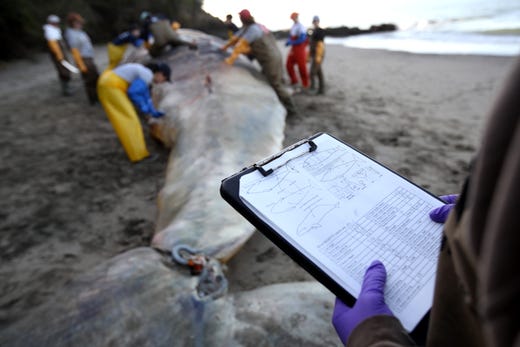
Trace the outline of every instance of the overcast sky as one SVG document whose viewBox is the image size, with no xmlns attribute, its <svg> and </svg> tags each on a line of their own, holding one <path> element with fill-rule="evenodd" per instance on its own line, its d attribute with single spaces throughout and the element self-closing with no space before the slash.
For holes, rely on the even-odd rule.
<svg viewBox="0 0 520 347">
<path fill-rule="evenodd" d="M 300 12 L 300 22 L 310 27 L 314 14 L 320 16 L 322 27 L 331 27 L 345 25 L 350 27 L 357 26 L 363 29 L 373 24 L 390 23 L 396 24 L 403 29 L 423 23 L 433 19 L 438 20 L 447 18 L 456 20 L 460 18 L 487 18 L 501 13 L 505 14 L 513 12 L 520 13 L 520 1 L 516 0 L 354 0 L 260 0 L 204 0 L 204 9 L 212 15 L 222 19 L 229 13 L 233 15 L 235 23 L 240 26 L 238 12 L 245 8 L 249 9 L 257 21 L 265 25 L 272 30 L 289 29 L 293 22 L 288 18 L 292 12 Z"/>
<path fill-rule="evenodd" d="M 232 14 L 235 24 L 240 25 L 238 12 L 245 8 L 249 9 L 257 21 L 265 25 L 272 30 L 287 29 L 293 24 L 289 17 L 292 12 L 300 12 L 300 21 L 307 26 L 310 26 L 314 15 L 320 16 L 322 27 L 345 25 L 363 27 L 372 24 L 378 24 L 394 19 L 398 16 L 403 17 L 400 13 L 394 13 L 388 6 L 388 0 L 365 0 L 361 1 L 343 0 L 320 0 L 306 1 L 272 0 L 204 0 L 204 11 L 224 20 L 227 13 Z M 405 3 L 410 3 L 411 0 L 391 0 L 393 6 L 401 7 Z"/>
</svg>

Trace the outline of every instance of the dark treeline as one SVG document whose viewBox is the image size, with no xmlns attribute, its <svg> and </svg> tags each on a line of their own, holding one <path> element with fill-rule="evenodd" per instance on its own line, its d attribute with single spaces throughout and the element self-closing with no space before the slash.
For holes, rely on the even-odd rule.
<svg viewBox="0 0 520 347">
<path fill-rule="evenodd" d="M 222 22 L 201 10 L 202 0 L 104 0 L 0 0 L 0 41 L 3 47 L 0 51 L 0 60 L 7 60 L 30 57 L 32 53 L 43 50 L 45 46 L 42 27 L 45 23 L 47 15 L 55 14 L 61 17 L 63 26 L 67 12 L 78 12 L 85 18 L 86 22 L 84 28 L 95 43 L 107 42 L 120 32 L 127 29 L 130 24 L 137 22 L 142 11 L 165 14 L 169 19 L 179 21 L 183 27 L 196 29 L 222 37 L 226 36 L 226 31 Z"/>
<path fill-rule="evenodd" d="M 356 35 L 364 34 L 386 32 L 399 30 L 395 24 L 387 23 L 384 24 L 370 26 L 368 29 L 361 29 L 357 27 L 349 27 L 345 26 L 328 28 L 324 28 L 326 36 L 331 37 L 346 37 Z M 278 31 L 273 34 L 279 39 L 283 39 L 289 36 L 289 32 L 288 29 L 283 31 Z"/>
</svg>

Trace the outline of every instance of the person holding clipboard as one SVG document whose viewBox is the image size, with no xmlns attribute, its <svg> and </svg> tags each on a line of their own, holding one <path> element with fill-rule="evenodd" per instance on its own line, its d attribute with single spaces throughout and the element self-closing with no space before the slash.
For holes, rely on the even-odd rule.
<svg viewBox="0 0 520 347">
<path fill-rule="evenodd" d="M 514 68 L 506 87 L 491 112 L 481 147 L 469 178 L 448 217 L 443 230 L 442 244 L 437 266 L 437 275 L 428 329 L 425 342 L 426 346 L 520 346 L 520 274 L 518 268 L 520 261 L 520 216 L 518 209 L 520 205 L 520 155 L 520 103 L 517 98 L 520 93 L 520 59 Z M 355 305 L 349 307 L 337 298 L 332 320 L 334 326 L 342 342 L 348 346 L 407 346 L 415 344 L 399 321 L 385 303 L 385 266 L 376 260 L 366 271 L 361 292 Z M 450 207 L 442 207 L 431 212 L 431 220 L 442 221 Z"/>
</svg>

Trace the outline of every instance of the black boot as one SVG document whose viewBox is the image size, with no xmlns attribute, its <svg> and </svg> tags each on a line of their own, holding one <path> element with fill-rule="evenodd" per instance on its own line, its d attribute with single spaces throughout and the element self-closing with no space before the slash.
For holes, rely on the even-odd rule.
<svg viewBox="0 0 520 347">
<path fill-rule="evenodd" d="M 70 87 L 70 81 L 65 81 L 61 80 L 60 83 L 61 83 L 62 95 L 65 96 L 71 96 L 73 95 L 72 91 Z"/>
</svg>

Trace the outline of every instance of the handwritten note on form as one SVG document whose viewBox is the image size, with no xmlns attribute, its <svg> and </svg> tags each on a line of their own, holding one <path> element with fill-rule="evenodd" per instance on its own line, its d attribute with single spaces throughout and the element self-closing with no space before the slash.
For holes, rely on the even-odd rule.
<svg viewBox="0 0 520 347">
<path fill-rule="evenodd" d="M 240 197 L 246 205 L 264 218 L 277 231 L 355 297 L 359 294 L 365 270 L 374 259 L 384 262 L 388 274 L 385 295 L 386 302 L 408 331 L 412 330 L 431 307 L 437 259 L 441 238 L 442 226 L 429 220 L 428 211 L 444 204 L 433 196 L 381 165 L 327 134 L 323 134 L 313 139 L 318 148 L 310 153 L 307 146 L 301 145 L 269 163 L 264 169 L 274 168 L 274 172 L 265 177 L 257 170 L 240 177 Z"/>
</svg>

